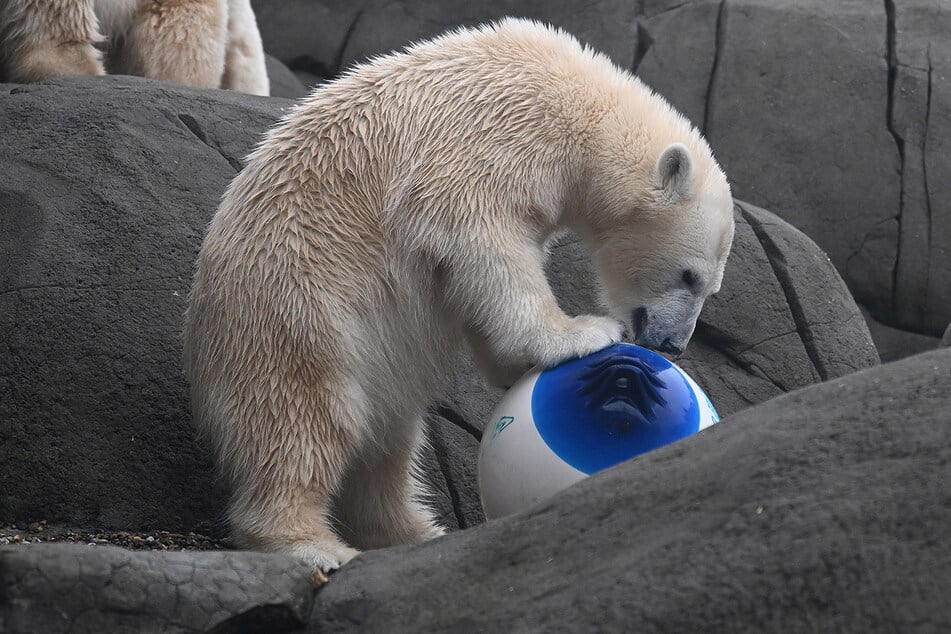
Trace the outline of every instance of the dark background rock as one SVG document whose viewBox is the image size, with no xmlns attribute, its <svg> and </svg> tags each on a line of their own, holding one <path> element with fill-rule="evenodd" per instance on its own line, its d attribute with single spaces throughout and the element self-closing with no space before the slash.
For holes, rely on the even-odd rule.
<svg viewBox="0 0 951 634">
<path fill-rule="evenodd" d="M 265 58 L 267 71 L 270 83 L 270 96 L 277 97 L 295 99 L 307 95 L 309 91 L 307 87 L 285 64 L 268 53 Z"/>
<path fill-rule="evenodd" d="M 211 463 L 195 441 L 189 418 L 182 374 L 180 331 L 193 264 L 204 228 L 217 201 L 257 137 L 290 103 L 282 100 L 255 98 L 229 91 L 201 91 L 129 77 L 64 78 L 48 84 L 1 85 L 0 150 L 0 242 L 0 380 L 0 522 L 47 519 L 82 526 L 213 530 L 222 491 L 211 488 Z"/>
<path fill-rule="evenodd" d="M 888 362 L 937 348 L 941 342 L 939 338 L 887 326 L 874 319 L 868 312 L 863 310 L 866 321 L 882 362 Z"/>
<path fill-rule="evenodd" d="M 298 632 L 307 622 L 314 595 L 313 571 L 305 564 L 291 557 L 248 552 L 186 553 L 133 552 L 109 546 L 51 544 L 0 548 L 0 629 L 11 634 L 45 632 L 108 632 L 112 634 L 148 632 Z"/>
<path fill-rule="evenodd" d="M 9 177 L 0 184 L 0 257 L 9 264 L 0 271 L 0 429 L 0 523 L 47 521 L 77 526 L 141 530 L 161 529 L 220 534 L 223 491 L 214 485 L 209 457 L 194 439 L 181 368 L 181 318 L 202 233 L 225 188 L 259 135 L 291 106 L 290 101 L 252 97 L 229 91 L 201 91 L 134 78 L 66 78 L 43 84 L 1 87 L 0 171 Z M 701 382 L 723 415 L 802 386 L 878 362 L 865 324 L 831 264 L 809 239 L 767 212 L 739 203 L 736 245 L 720 295 L 711 300 L 682 364 Z M 450 529 L 481 523 L 473 464 L 483 424 L 502 391 L 489 388 L 463 356 L 452 384 L 432 415 L 424 468 L 435 488 L 434 504 Z M 568 311 L 596 310 L 592 277 L 583 248 L 570 240 L 554 250 L 550 272 L 557 294 Z"/>
<path fill-rule="evenodd" d="M 951 67 L 951 8 L 939 0 L 915 0 L 870 4 L 864 0 L 776 2 L 772 0 L 654 0 L 637 3 L 607 1 L 584 3 L 495 0 L 483 3 L 367 0 L 351 3 L 297 0 L 292 7 L 279 0 L 253 0 L 266 49 L 309 77 L 332 77 L 351 64 L 461 24 L 473 24 L 509 15 L 535 18 L 561 26 L 639 75 L 705 131 L 733 184 L 737 197 L 771 210 L 804 231 L 827 252 L 857 298 L 881 324 L 939 337 L 951 316 L 951 251 L 946 243 L 951 231 L 951 184 L 949 71 Z"/>
<path fill-rule="evenodd" d="M 421 545 L 368 552 L 341 569 L 317 595 L 310 629 L 322 632 L 489 631 L 678 631 L 691 632 L 906 631 L 937 632 L 951 629 L 951 604 L 944 599 L 951 590 L 951 543 L 944 537 L 951 518 L 951 501 L 946 484 L 951 476 L 951 446 L 946 442 L 951 378 L 951 350 L 938 350 L 801 390 L 745 410 L 692 437 L 593 476 L 531 510 Z"/>
</svg>

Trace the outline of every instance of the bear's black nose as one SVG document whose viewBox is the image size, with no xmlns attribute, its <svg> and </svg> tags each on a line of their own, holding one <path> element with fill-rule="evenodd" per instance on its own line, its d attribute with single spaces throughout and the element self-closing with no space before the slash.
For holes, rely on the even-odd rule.
<svg viewBox="0 0 951 634">
<path fill-rule="evenodd" d="M 646 307 L 639 307 L 632 312 L 632 322 L 634 329 L 635 341 L 639 340 L 646 326 L 648 316 Z"/>
</svg>

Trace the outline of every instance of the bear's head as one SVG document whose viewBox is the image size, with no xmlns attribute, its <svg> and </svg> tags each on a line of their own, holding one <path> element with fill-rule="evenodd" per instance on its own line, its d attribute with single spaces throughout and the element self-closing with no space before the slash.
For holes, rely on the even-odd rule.
<svg viewBox="0 0 951 634">
<path fill-rule="evenodd" d="M 692 335 L 705 300 L 719 290 L 734 234 L 733 201 L 727 179 L 698 134 L 687 138 L 690 143 L 674 142 L 653 149 L 641 147 L 638 161 L 617 161 L 617 156 L 607 158 L 611 168 L 602 165 L 592 176 L 593 191 L 589 193 L 587 230 L 594 248 L 593 259 L 602 283 L 603 300 L 613 316 L 626 324 L 636 344 L 679 357 Z"/>
</svg>

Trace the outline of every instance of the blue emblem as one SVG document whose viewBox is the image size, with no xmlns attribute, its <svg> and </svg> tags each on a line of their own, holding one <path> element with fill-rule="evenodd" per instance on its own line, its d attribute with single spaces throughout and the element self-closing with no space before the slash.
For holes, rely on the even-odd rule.
<svg viewBox="0 0 951 634">
<path fill-rule="evenodd" d="M 504 429 L 514 422 L 514 417 L 510 416 L 502 416 L 499 420 L 495 425 L 491 437 L 492 439 L 496 438 Z"/>
</svg>

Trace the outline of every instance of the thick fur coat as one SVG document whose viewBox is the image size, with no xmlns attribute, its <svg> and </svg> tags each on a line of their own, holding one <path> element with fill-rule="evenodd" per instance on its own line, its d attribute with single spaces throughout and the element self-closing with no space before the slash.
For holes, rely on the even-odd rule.
<svg viewBox="0 0 951 634">
<path fill-rule="evenodd" d="M 201 248 L 186 320 L 185 359 L 196 418 L 234 489 L 229 515 L 236 538 L 248 547 L 295 553 L 324 569 L 338 567 L 362 549 L 416 541 L 441 534 L 413 472 L 427 406 L 444 385 L 460 343 L 467 340 L 486 374 L 499 380 L 525 364 L 549 365 L 598 350 L 620 339 L 625 323 L 640 343 L 676 354 L 687 343 L 705 297 L 718 289 L 733 235 L 732 202 L 727 181 L 698 132 L 635 78 L 564 33 L 529 21 L 508 20 L 478 29 L 461 30 L 375 60 L 316 90 L 269 132 L 225 194 Z M 561 230 L 574 229 L 591 244 L 611 316 L 569 316 L 560 309 L 543 273 L 546 241 Z"/>
<path fill-rule="evenodd" d="M 268 95 L 269 87 L 261 39 L 249 0 L 4 0 L 0 5 L 0 49 L 8 82 L 33 82 L 57 75 L 72 74 L 102 75 L 107 72 L 136 75 L 206 88 L 226 88 L 259 95 Z M 99 47 L 108 51 L 104 59 Z"/>
</svg>

